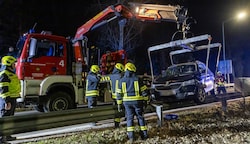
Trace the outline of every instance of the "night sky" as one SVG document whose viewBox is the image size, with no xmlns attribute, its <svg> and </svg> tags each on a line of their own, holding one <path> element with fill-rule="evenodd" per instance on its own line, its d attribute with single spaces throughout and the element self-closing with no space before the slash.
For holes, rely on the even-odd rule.
<svg viewBox="0 0 250 144">
<path fill-rule="evenodd" d="M 66 36 L 74 36 L 76 29 L 102 10 L 104 9 L 96 6 L 99 0 L 77 0 L 71 1 L 67 0 L 63 1 L 55 0 L 0 0 L 0 31 L 6 31 L 8 28 L 8 33 L 0 33 L 0 44 L 2 49 L 14 44 L 16 39 L 24 32 L 31 28 L 36 22 L 37 24 L 36 31 L 49 30 L 56 34 Z M 250 10 L 250 0 L 154 0 L 158 4 L 170 4 L 174 5 L 178 4 L 187 8 L 188 8 L 188 15 L 196 20 L 197 23 L 191 25 L 191 32 L 196 36 L 204 34 L 209 34 L 213 37 L 213 42 L 222 42 L 222 31 L 221 26 L 223 21 L 233 17 L 239 9 L 243 9 Z M 250 75 L 250 70 L 242 67 L 249 61 L 248 54 L 250 50 L 249 38 L 250 30 L 249 26 L 250 24 L 249 16 L 246 20 L 240 22 L 232 21 L 225 23 L 226 53 L 227 59 L 232 59 L 234 63 L 240 63 L 241 67 L 235 69 L 240 69 L 237 75 L 241 76 L 244 75 Z M 162 23 L 160 24 L 146 24 L 145 28 L 142 34 L 143 45 L 135 51 L 139 51 L 138 55 L 147 56 L 147 53 L 141 53 L 141 48 L 146 52 L 147 48 L 153 45 L 165 43 L 170 41 L 173 33 L 176 31 L 176 24 Z M 106 8 L 107 2 L 113 1 L 101 0 L 102 6 Z M 8 35 L 9 39 L 2 39 Z M 141 0 L 139 0 L 136 2 L 146 2 Z M 148 0 L 147 1 L 149 3 L 152 1 Z"/>
<path fill-rule="evenodd" d="M 207 1 L 209 0 L 198 1 L 202 4 L 197 3 L 192 1 L 192 2 L 188 4 L 190 8 L 189 12 L 191 16 L 195 17 L 197 20 L 197 24 L 193 25 L 192 29 L 195 34 L 200 34 L 204 33 L 211 34 L 212 38 L 213 38 L 212 42 L 218 42 L 222 43 L 222 22 L 227 20 L 233 17 L 242 9 L 246 10 L 250 14 L 250 0 L 218 0 L 220 1 L 213 0 Z M 250 22 L 250 15 L 247 18 L 241 21 L 231 20 L 225 23 L 225 35 L 226 59 L 231 59 L 233 63 L 234 73 L 236 77 L 243 76 L 250 76 L 250 70 L 247 66 L 250 61 L 249 55 L 250 51 L 250 26 L 249 28 Z"/>
</svg>

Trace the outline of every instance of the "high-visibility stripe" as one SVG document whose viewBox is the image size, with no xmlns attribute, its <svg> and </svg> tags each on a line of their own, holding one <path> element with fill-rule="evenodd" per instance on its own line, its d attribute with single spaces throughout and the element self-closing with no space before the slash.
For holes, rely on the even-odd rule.
<svg viewBox="0 0 250 144">
<path fill-rule="evenodd" d="M 121 118 L 116 118 L 115 117 L 114 122 L 120 122 Z"/>
<path fill-rule="evenodd" d="M 118 105 L 122 104 L 122 100 L 117 100 L 117 104 L 120 104 Z"/>
<path fill-rule="evenodd" d="M 116 91 L 118 93 L 122 93 L 122 90 L 118 88 Z"/>
<path fill-rule="evenodd" d="M 120 80 L 116 80 L 115 83 L 115 89 L 113 90 L 112 91 L 112 98 L 115 99 L 117 98 L 117 96 L 116 92 L 119 92 L 120 91 L 118 87 L 119 81 Z M 112 82 L 110 82 L 111 88 L 112 89 Z"/>
<path fill-rule="evenodd" d="M 101 82 L 110 81 L 110 77 L 108 76 L 102 76 L 100 80 Z"/>
<path fill-rule="evenodd" d="M 135 95 L 137 96 L 141 95 L 139 93 L 139 86 L 138 81 L 134 81 Z"/>
<path fill-rule="evenodd" d="M 129 126 L 131 127 L 127 127 L 127 131 L 129 132 L 133 132 L 134 130 L 134 126 Z"/>
<path fill-rule="evenodd" d="M 140 90 L 143 91 L 147 90 L 147 85 L 146 87 L 145 85 L 141 87 Z"/>
<path fill-rule="evenodd" d="M 9 95 L 11 94 L 8 92 L 4 93 L 3 92 L 0 96 L 0 97 L 4 98 L 9 97 L 7 96 L 14 97 Z M 15 95 L 15 97 L 16 97 L 16 96 Z"/>
<path fill-rule="evenodd" d="M 124 81 L 122 84 L 122 92 L 124 93 L 124 97 L 128 97 L 127 96 L 126 83 Z"/>
<path fill-rule="evenodd" d="M 0 87 L 9 86 L 9 82 L 0 82 Z"/>
<path fill-rule="evenodd" d="M 140 130 L 142 131 L 147 130 L 147 127 L 145 126 L 140 126 Z"/>
<path fill-rule="evenodd" d="M 112 93 L 112 98 L 115 99 L 117 98 L 116 93 Z"/>
<path fill-rule="evenodd" d="M 124 93 L 123 100 L 124 101 L 133 101 L 140 100 L 144 100 L 144 97 L 140 96 L 139 91 L 139 86 L 138 81 L 136 81 L 134 82 L 135 96 L 129 96 L 127 95 L 126 84 L 124 81 L 122 84 L 122 92 Z"/>
<path fill-rule="evenodd" d="M 116 80 L 115 83 L 115 90 L 116 92 L 119 88 L 118 89 L 119 80 Z"/>
<path fill-rule="evenodd" d="M 90 91 L 86 91 L 86 96 L 99 96 L 99 91 L 97 90 L 88 90 Z"/>
<path fill-rule="evenodd" d="M 144 100 L 144 97 L 140 96 L 125 96 L 127 97 L 123 97 L 123 101 L 133 101 L 140 100 Z"/>
<path fill-rule="evenodd" d="M 86 91 L 88 91 L 88 80 L 86 80 Z"/>
</svg>

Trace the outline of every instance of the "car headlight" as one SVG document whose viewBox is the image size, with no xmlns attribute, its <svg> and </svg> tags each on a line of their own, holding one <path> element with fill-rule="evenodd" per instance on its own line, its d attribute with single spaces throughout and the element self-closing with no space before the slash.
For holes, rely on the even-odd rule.
<svg viewBox="0 0 250 144">
<path fill-rule="evenodd" d="M 195 84 L 195 80 L 193 78 L 192 80 L 184 81 L 182 84 L 183 86 L 188 85 Z"/>
</svg>

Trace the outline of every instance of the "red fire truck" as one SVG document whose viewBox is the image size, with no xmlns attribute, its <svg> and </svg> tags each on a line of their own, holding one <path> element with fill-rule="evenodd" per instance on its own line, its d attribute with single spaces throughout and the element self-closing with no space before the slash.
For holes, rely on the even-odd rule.
<svg viewBox="0 0 250 144">
<path fill-rule="evenodd" d="M 45 31 L 38 33 L 31 31 L 25 34 L 18 42 L 17 46 L 19 50 L 19 56 L 17 59 L 17 63 L 16 72 L 21 82 L 21 98 L 18 99 L 18 102 L 23 102 L 27 104 L 31 103 L 35 105 L 38 111 L 43 111 L 47 112 L 78 108 L 76 107 L 79 105 L 84 104 L 84 77 L 88 69 L 91 64 L 88 60 L 88 49 L 86 44 L 87 40 L 85 34 L 100 26 L 117 18 L 122 18 L 133 19 L 143 21 L 147 21 L 158 22 L 163 21 L 178 22 L 177 18 L 178 12 L 181 8 L 179 6 L 142 4 L 133 4 L 132 7 L 137 8 L 137 11 L 133 11 L 123 5 L 113 5 L 108 7 L 84 24 L 78 28 L 73 40 L 62 36 L 51 35 L 52 33 Z M 118 52 L 111 52 L 110 56 L 115 57 L 114 61 L 126 59 L 125 51 L 120 51 Z M 102 58 L 102 67 L 107 64 L 104 59 L 109 55 L 105 54 Z"/>
</svg>

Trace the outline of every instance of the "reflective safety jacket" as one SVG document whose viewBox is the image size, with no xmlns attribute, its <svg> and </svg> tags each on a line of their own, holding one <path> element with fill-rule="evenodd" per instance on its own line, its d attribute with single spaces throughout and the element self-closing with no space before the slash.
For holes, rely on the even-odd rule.
<svg viewBox="0 0 250 144">
<path fill-rule="evenodd" d="M 118 83 L 122 76 L 123 75 L 122 72 L 115 68 L 114 68 L 112 72 L 113 73 L 107 76 L 103 76 L 102 75 L 101 82 L 109 82 L 110 84 L 110 93 L 112 94 L 112 98 L 116 100 L 117 96 L 116 97 L 116 92 L 118 88 Z"/>
<path fill-rule="evenodd" d="M 123 100 L 124 102 L 127 101 L 148 101 L 149 97 L 148 99 L 147 88 L 145 84 L 144 86 L 142 82 L 139 82 L 139 78 L 135 75 L 136 74 L 127 70 L 124 75 L 120 80 L 118 85 L 117 94 L 117 104 L 122 104 Z"/>
<path fill-rule="evenodd" d="M 100 77 L 98 77 L 98 75 L 90 71 L 87 76 L 86 79 L 86 90 L 85 95 L 86 97 L 93 96 L 99 96 L 98 85 L 99 85 Z"/>
<path fill-rule="evenodd" d="M 0 97 L 4 98 L 6 101 L 7 103 L 9 100 L 9 98 L 16 98 L 20 97 L 21 86 L 20 81 L 15 73 L 7 69 L 6 69 L 0 72 Z"/>
<path fill-rule="evenodd" d="M 224 87 L 225 85 L 225 80 L 224 76 L 216 76 L 215 78 L 215 82 L 218 87 Z"/>
<path fill-rule="evenodd" d="M 116 92 L 118 88 L 118 83 L 122 76 L 121 72 L 115 68 L 114 69 L 111 75 L 109 75 L 110 79 L 110 83 L 111 87 L 112 98 L 115 99 L 117 98 Z"/>
</svg>

